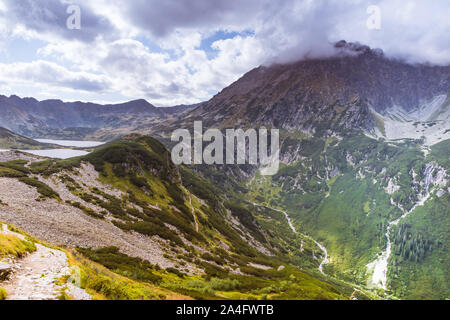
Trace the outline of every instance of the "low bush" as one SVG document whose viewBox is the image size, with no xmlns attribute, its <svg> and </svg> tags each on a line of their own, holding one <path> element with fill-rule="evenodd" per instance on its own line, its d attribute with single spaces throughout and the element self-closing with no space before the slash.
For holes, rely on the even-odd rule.
<svg viewBox="0 0 450 320">
<path fill-rule="evenodd" d="M 5 289 L 1 288 L 0 289 L 0 300 L 5 300 L 7 296 L 7 293 Z"/>
<path fill-rule="evenodd" d="M 98 213 L 92 209 L 84 206 L 81 203 L 72 201 L 66 201 L 68 204 L 72 206 L 82 210 L 83 212 L 84 213 L 95 218 L 99 219 L 103 219 L 104 217 L 104 213 Z"/>
<path fill-rule="evenodd" d="M 161 277 L 152 272 L 157 268 L 148 261 L 135 257 L 131 257 L 119 252 L 119 248 L 115 247 L 106 247 L 95 250 L 80 248 L 76 250 L 91 260 L 101 264 L 107 268 L 117 273 L 128 277 L 135 280 L 157 284 L 161 282 Z"/>
<path fill-rule="evenodd" d="M 17 179 L 20 181 L 28 185 L 36 188 L 37 192 L 41 194 L 43 198 L 49 198 L 60 199 L 59 195 L 52 189 L 44 183 L 34 178 L 24 177 Z"/>
<path fill-rule="evenodd" d="M 11 168 L 0 166 L 0 177 L 13 178 L 17 178 L 24 177 L 27 175 L 22 172 Z"/>
<path fill-rule="evenodd" d="M 11 255 L 17 257 L 21 257 L 28 253 L 36 251 L 36 246 L 32 243 L 26 240 L 22 240 L 15 235 L 5 234 L 0 234 L 0 258 L 6 256 Z"/>
<path fill-rule="evenodd" d="M 176 275 L 181 278 L 182 278 L 186 275 L 184 273 L 175 268 L 169 267 L 170 268 L 166 268 L 166 271 L 170 273 L 172 273 Z"/>
</svg>

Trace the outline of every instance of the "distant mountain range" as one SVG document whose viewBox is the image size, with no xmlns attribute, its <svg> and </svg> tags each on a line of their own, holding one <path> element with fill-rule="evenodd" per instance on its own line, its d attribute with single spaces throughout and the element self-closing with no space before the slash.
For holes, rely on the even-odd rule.
<svg viewBox="0 0 450 320">
<path fill-rule="evenodd" d="M 4 127 L 20 134 L 35 138 L 46 137 L 81 138 L 94 132 L 99 129 L 108 129 L 125 128 L 130 131 L 134 128 L 144 125 L 149 125 L 161 119 L 166 119 L 175 114 L 181 114 L 194 106 L 177 106 L 173 108 L 157 108 L 145 100 L 141 99 L 119 104 L 109 105 L 102 105 L 93 103 L 75 102 L 64 102 L 60 100 L 49 100 L 39 101 L 33 98 L 23 98 L 13 95 L 9 97 L 0 96 L 0 126 Z"/>
</svg>

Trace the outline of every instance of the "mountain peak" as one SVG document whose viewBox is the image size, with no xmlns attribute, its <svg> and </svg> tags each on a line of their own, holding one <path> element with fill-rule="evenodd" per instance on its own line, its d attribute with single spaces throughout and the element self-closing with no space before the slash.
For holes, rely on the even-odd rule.
<svg viewBox="0 0 450 320">
<path fill-rule="evenodd" d="M 334 44 L 339 55 L 327 58 L 304 60 L 288 64 L 276 64 L 255 68 L 195 110 L 190 119 L 202 117 L 205 126 L 227 126 L 264 125 L 287 129 L 298 129 L 312 134 L 320 132 L 324 134 L 343 133 L 352 130 L 371 130 L 375 121 L 370 109 L 381 113 L 395 106 L 400 106 L 407 112 L 414 110 L 423 103 L 450 92 L 450 82 L 448 76 L 450 67 L 434 67 L 423 65 L 413 65 L 400 61 L 386 58 L 380 49 L 372 49 L 368 46 L 357 43 L 341 41 Z"/>
<path fill-rule="evenodd" d="M 350 54 L 373 54 L 380 57 L 384 56 L 384 54 L 383 50 L 378 48 L 374 49 L 373 49 L 366 45 L 364 45 L 358 42 L 348 42 L 344 40 L 340 40 L 334 44 L 334 46 L 338 51 L 339 53 Z"/>
<path fill-rule="evenodd" d="M 150 105 L 151 105 L 147 100 L 143 99 L 136 99 L 129 102 L 140 103 Z"/>
<path fill-rule="evenodd" d="M 155 108 L 156 107 L 147 101 L 148 100 L 142 99 L 134 99 L 136 100 L 131 100 L 122 104 L 118 104 L 121 105 L 131 105 L 143 107 Z"/>
</svg>

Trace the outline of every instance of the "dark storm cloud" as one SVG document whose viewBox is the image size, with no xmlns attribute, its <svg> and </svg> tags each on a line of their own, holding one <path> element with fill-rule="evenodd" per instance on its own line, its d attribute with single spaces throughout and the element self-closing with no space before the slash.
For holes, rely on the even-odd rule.
<svg viewBox="0 0 450 320">
<path fill-rule="evenodd" d="M 0 80 L 8 84 L 1 87 L 20 91 L 23 84 L 37 86 L 36 93 L 40 92 L 39 84 L 43 83 L 56 92 L 64 88 L 96 93 L 112 92 L 134 98 L 138 96 L 150 98 L 153 103 L 160 105 L 195 103 L 206 99 L 239 78 L 244 73 L 261 64 L 282 63 L 308 58 L 325 57 L 336 54 L 333 44 L 340 40 L 355 42 L 382 49 L 387 57 L 399 58 L 412 63 L 450 64 L 450 0 L 204 0 L 0 0 L 0 52 L 11 50 L 10 64 L 0 64 Z M 67 9 L 71 3 L 81 5 L 81 30 L 69 30 L 66 25 L 68 16 Z M 380 12 L 381 26 L 377 29 L 368 28 L 367 23 L 370 16 L 367 9 L 374 4 Z M 35 45 L 28 40 L 37 38 L 46 44 L 33 52 L 25 49 Z M 27 52 L 25 62 L 22 56 L 13 54 L 23 49 Z"/>
<path fill-rule="evenodd" d="M 82 4 L 74 3 L 80 6 L 81 10 L 81 27 L 78 31 L 67 28 L 67 20 L 71 14 L 66 12 L 71 3 L 66 1 L 54 0 L 19 0 L 3 0 L 6 7 L 5 15 L 12 27 L 18 24 L 24 25 L 29 30 L 35 31 L 38 33 L 50 33 L 68 40 L 77 40 L 85 42 L 91 42 L 97 39 L 98 35 L 108 39 L 118 31 L 115 28 L 107 18 L 94 13 L 87 7 Z"/>
<path fill-rule="evenodd" d="M 412 62 L 430 62 L 440 64 L 450 64 L 450 0 L 423 0 L 286 0 L 268 1 L 206 0 L 149 0 L 123 1 L 115 0 L 116 5 L 120 3 L 125 18 L 128 22 L 157 37 L 164 38 L 177 29 L 190 29 L 203 31 L 224 29 L 234 31 L 253 30 L 257 39 L 265 46 L 269 61 L 285 62 L 306 57 L 315 57 L 333 54 L 331 43 L 344 39 L 382 48 L 388 55 L 405 59 Z M 366 24 L 370 14 L 366 9 L 374 5 L 380 9 L 381 17 L 381 27 L 378 31 L 369 29 Z"/>
<path fill-rule="evenodd" d="M 49 33 L 63 38 L 91 42 L 99 37 L 109 40 L 116 40 L 121 38 L 120 32 L 129 27 L 141 34 L 148 35 L 156 42 L 165 40 L 177 30 L 201 32 L 205 37 L 219 30 L 234 31 L 250 31 L 264 48 L 268 60 L 283 62 L 309 57 L 326 56 L 332 54 L 332 47 L 329 43 L 341 40 L 356 41 L 375 47 L 380 47 L 389 55 L 406 59 L 415 62 L 450 63 L 450 0 L 412 0 L 408 1 L 396 0 L 237 0 L 137 0 L 130 1 L 118 0 L 98 0 L 83 4 L 79 3 L 82 10 L 82 30 L 69 30 L 66 26 L 67 15 L 66 10 L 71 2 L 66 0 L 3 0 L 7 8 L 5 15 L 10 23 L 23 24 L 29 29 L 41 33 Z M 381 13 L 381 28 L 377 30 L 369 30 L 366 25 L 368 17 L 367 8 L 372 5 L 378 6 Z"/>
<path fill-rule="evenodd" d="M 192 0 L 188 1 L 172 0 L 157 1 L 157 0 L 137 0 L 124 2 L 114 1 L 121 4 L 128 21 L 150 32 L 155 36 L 159 37 L 163 37 L 169 34 L 177 28 L 209 28 L 213 29 L 224 28 L 231 26 L 237 28 L 245 27 L 247 23 L 252 21 L 264 8 L 268 1 L 264 0 L 229 0 L 225 1 L 203 0 Z"/>
<path fill-rule="evenodd" d="M 89 92 L 100 92 L 104 91 L 108 89 L 110 84 L 105 81 L 101 81 L 89 79 L 84 77 L 80 77 L 80 78 L 71 79 L 67 80 L 63 80 L 59 82 L 56 82 L 57 85 L 75 90 L 81 90 Z"/>
</svg>

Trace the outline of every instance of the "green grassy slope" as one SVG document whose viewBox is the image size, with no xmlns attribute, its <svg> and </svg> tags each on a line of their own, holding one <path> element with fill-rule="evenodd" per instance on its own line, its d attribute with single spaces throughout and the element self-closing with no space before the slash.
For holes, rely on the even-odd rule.
<svg viewBox="0 0 450 320">
<path fill-rule="evenodd" d="M 448 249 L 450 224 L 450 196 L 447 194 L 441 197 L 435 197 L 423 206 L 418 208 L 395 229 L 395 243 L 393 249 L 394 254 L 390 262 L 392 266 L 389 273 L 392 290 L 400 297 L 407 299 L 448 299 L 450 295 L 450 280 L 449 276 L 450 264 L 450 254 Z"/>
<path fill-rule="evenodd" d="M 165 251 L 166 258 L 175 261 L 175 268 L 162 269 L 148 262 L 125 256 L 112 247 L 99 250 L 79 250 L 81 254 L 113 271 L 136 281 L 145 282 L 162 289 L 199 299 L 348 299 L 350 288 L 341 284 L 329 283 L 290 264 L 290 249 L 298 244 L 295 234 L 285 237 L 285 244 L 279 243 L 280 234 L 269 228 L 262 220 L 275 213 L 268 211 L 258 212 L 246 203 L 224 197 L 219 190 L 197 172 L 185 167 L 177 167 L 170 161 L 170 153 L 154 138 L 133 136 L 103 146 L 86 156 L 64 160 L 49 160 L 33 163 L 26 167 L 24 162 L 11 162 L 0 165 L 19 174 L 21 179 L 33 180 L 32 186 L 43 192 L 44 187 L 35 182 L 30 175 L 39 175 L 56 179 L 64 183 L 72 194 L 89 203 L 94 204 L 103 210 L 93 210 L 71 200 L 70 204 L 98 219 L 105 219 L 105 214 L 112 215 L 114 224 L 125 231 L 133 231 L 149 236 L 157 236 L 168 241 Z M 67 174 L 85 162 L 91 163 L 100 174 L 99 180 L 123 191 L 125 195 L 120 197 L 109 195 L 92 186 L 83 186 Z M 198 275 L 188 275 L 187 263 L 195 265 L 202 273 Z M 255 241 L 263 248 L 265 253 L 255 250 Z M 232 224 L 231 219 L 239 222 L 239 228 Z M 62 201 L 55 194 L 54 199 Z"/>
<path fill-rule="evenodd" d="M 409 211 L 425 192 L 423 183 L 425 165 L 435 161 L 449 172 L 449 140 L 433 146 L 430 154 L 426 156 L 415 141 L 388 143 L 381 140 L 377 141 L 361 135 L 345 137 L 341 140 L 321 138 L 323 142 L 317 143 L 317 138 L 312 138 L 308 144 L 303 136 L 297 143 L 291 134 L 284 145 L 285 150 L 294 150 L 299 145 L 302 158 L 287 165 L 282 165 L 278 173 L 270 179 L 270 189 L 263 183 L 255 183 L 253 178 L 242 184 L 250 188 L 249 196 L 252 200 L 285 209 L 292 218 L 297 229 L 311 235 L 328 249 L 331 263 L 325 266 L 325 272 L 340 279 L 365 285 L 367 277 L 366 264 L 374 260 L 377 254 L 386 248 L 385 232 L 388 223 L 403 215 L 401 208 Z M 398 259 L 394 253 L 389 266 L 389 278 L 391 285 L 391 292 L 400 297 L 409 298 L 441 298 L 448 297 L 448 237 L 443 235 L 449 228 L 447 216 L 450 211 L 447 192 L 440 198 L 433 196 L 425 206 L 418 208 L 399 225 L 408 225 L 408 232 L 401 235 L 414 239 L 415 243 L 422 242 L 419 246 L 428 246 L 428 242 L 438 242 L 442 244 L 417 261 Z M 386 191 L 391 184 L 391 195 Z M 436 169 L 432 175 L 438 174 Z M 331 177 L 333 170 L 335 175 Z"/>
<path fill-rule="evenodd" d="M 41 143 L 32 139 L 19 135 L 8 130 L 0 127 L 0 149 L 36 149 L 49 148 L 53 145 Z"/>
<path fill-rule="evenodd" d="M 391 260 L 392 268 L 389 275 L 392 279 L 391 285 L 394 292 L 399 296 L 406 299 L 448 299 L 450 295 L 450 279 L 449 275 L 450 265 L 450 254 L 448 247 L 450 240 L 450 197 L 449 193 L 440 193 L 435 191 L 424 206 L 419 207 L 400 223 L 394 231 L 394 254 Z M 438 163 L 449 172 L 450 168 L 450 139 L 433 146 L 427 159 Z M 450 181 L 446 186 L 447 190 L 450 186 Z"/>
</svg>

